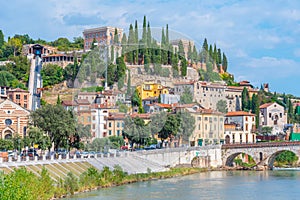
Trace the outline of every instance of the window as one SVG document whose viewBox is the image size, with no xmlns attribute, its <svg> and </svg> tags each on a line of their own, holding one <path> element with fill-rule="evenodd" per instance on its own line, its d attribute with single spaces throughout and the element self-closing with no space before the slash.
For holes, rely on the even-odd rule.
<svg viewBox="0 0 300 200">
<path fill-rule="evenodd" d="M 282 113 L 280 113 L 280 118 L 282 118 Z"/>
<path fill-rule="evenodd" d="M 198 124 L 198 130 L 201 130 L 201 126 L 202 125 Z"/>
<path fill-rule="evenodd" d="M 207 121 L 208 119 L 208 117 L 205 117 L 204 120 Z"/>
<path fill-rule="evenodd" d="M 27 108 L 27 104 L 24 104 L 24 108 Z"/>
<path fill-rule="evenodd" d="M 16 99 L 20 99 L 20 94 L 16 94 Z"/>
<path fill-rule="evenodd" d="M 110 121 L 109 123 L 109 127 L 113 126 L 112 125 Z"/>
<path fill-rule="evenodd" d="M 205 130 L 207 130 L 207 124 L 205 124 Z"/>
<path fill-rule="evenodd" d="M 117 126 L 119 129 L 120 125 L 120 122 L 117 122 Z"/>
<path fill-rule="evenodd" d="M 201 121 L 201 117 L 196 118 L 200 121 Z"/>
<path fill-rule="evenodd" d="M 120 136 L 120 130 L 117 130 L 117 136 Z"/>
<path fill-rule="evenodd" d="M 245 120 L 246 121 L 248 121 L 248 117 L 246 115 Z"/>
<path fill-rule="evenodd" d="M 95 116 L 93 116 L 92 119 L 95 120 Z"/>
<path fill-rule="evenodd" d="M 271 113 L 269 113 L 269 118 L 271 118 Z"/>
<path fill-rule="evenodd" d="M 24 100 L 27 100 L 27 95 L 24 95 Z"/>
<path fill-rule="evenodd" d="M 109 135 L 113 134 L 112 133 L 111 129 L 110 131 L 109 129 Z"/>
<path fill-rule="evenodd" d="M 10 119 L 5 119 L 5 124 L 6 126 L 10 126 L 12 124 L 12 120 Z"/>
</svg>

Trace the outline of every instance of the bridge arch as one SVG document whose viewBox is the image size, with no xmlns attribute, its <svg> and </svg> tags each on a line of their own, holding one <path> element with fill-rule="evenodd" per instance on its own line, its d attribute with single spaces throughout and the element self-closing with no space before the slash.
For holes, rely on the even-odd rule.
<svg viewBox="0 0 300 200">
<path fill-rule="evenodd" d="M 286 150 L 288 149 L 286 149 L 282 149 L 284 150 L 279 150 L 270 155 L 268 160 L 267 164 L 270 170 L 271 169 L 272 169 L 276 158 L 279 154 L 285 151 L 289 151 L 294 153 L 298 158 L 298 162 L 299 162 L 300 154 L 298 151 L 291 149 Z"/>
<path fill-rule="evenodd" d="M 229 155 L 229 157 L 228 155 L 226 159 L 225 166 L 227 166 L 232 167 L 233 165 L 234 159 L 239 155 L 244 153 L 245 154 L 249 156 L 251 156 L 255 163 L 257 163 L 256 159 L 255 161 L 255 156 L 250 153 L 246 151 L 238 151 L 236 152 L 235 152 Z"/>
</svg>

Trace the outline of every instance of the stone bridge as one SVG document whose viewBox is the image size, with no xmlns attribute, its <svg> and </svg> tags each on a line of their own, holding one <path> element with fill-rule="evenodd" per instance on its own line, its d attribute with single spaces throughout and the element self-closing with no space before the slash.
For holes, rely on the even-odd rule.
<svg viewBox="0 0 300 200">
<path fill-rule="evenodd" d="M 280 154 L 281 152 L 286 151 L 290 151 L 296 154 L 297 157 L 300 158 L 300 142 L 272 142 L 268 143 L 264 143 L 242 144 L 228 144 L 222 145 L 221 150 L 222 148 L 222 162 L 223 166 L 233 166 L 233 162 L 236 157 L 237 156 L 242 153 L 246 154 L 252 157 L 255 162 L 258 166 L 268 166 L 269 169 L 272 169 L 276 156 Z"/>
</svg>

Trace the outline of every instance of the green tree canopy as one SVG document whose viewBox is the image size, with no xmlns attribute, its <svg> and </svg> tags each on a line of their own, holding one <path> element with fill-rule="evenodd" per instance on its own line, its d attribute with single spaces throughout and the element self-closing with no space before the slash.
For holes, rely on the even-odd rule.
<svg viewBox="0 0 300 200">
<path fill-rule="evenodd" d="M 30 116 L 32 120 L 32 125 L 37 127 L 46 133 L 54 144 L 55 151 L 60 147 L 66 147 L 70 139 L 74 139 L 76 128 L 76 121 L 75 117 L 72 112 L 66 110 L 60 105 L 54 105 L 48 104 L 37 110 L 32 112 Z"/>
</svg>

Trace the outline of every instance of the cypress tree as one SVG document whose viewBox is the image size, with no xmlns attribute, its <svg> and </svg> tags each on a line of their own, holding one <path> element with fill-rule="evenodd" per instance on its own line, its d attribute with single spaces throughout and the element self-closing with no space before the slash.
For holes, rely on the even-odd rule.
<svg viewBox="0 0 300 200">
<path fill-rule="evenodd" d="M 227 67 L 228 63 L 227 62 L 227 58 L 225 54 L 223 53 L 222 67 L 223 67 L 224 72 L 227 72 Z"/>
<path fill-rule="evenodd" d="M 129 33 L 127 47 L 127 54 L 126 59 L 127 57 L 127 62 L 131 63 L 131 65 L 134 61 L 134 46 L 133 46 L 135 43 L 135 33 L 134 33 L 132 24 L 130 24 Z"/>
<path fill-rule="evenodd" d="M 4 44 L 4 35 L 1 29 L 0 32 L 0 50 Z"/>
<path fill-rule="evenodd" d="M 118 45 L 120 41 L 119 42 L 119 38 L 117 28 L 115 28 L 114 37 L 114 45 Z"/>
<path fill-rule="evenodd" d="M 147 30 L 147 46 L 148 48 L 151 47 L 152 42 L 152 38 L 150 24 L 148 21 Z"/>
<path fill-rule="evenodd" d="M 242 92 L 242 110 L 244 111 L 248 111 L 249 109 L 249 95 L 248 91 L 246 87 L 245 86 Z"/>
<path fill-rule="evenodd" d="M 112 45 L 111 48 L 110 59 L 111 57 L 110 61 L 111 59 L 111 63 L 114 63 L 114 51 L 115 53 L 114 49 L 114 45 Z"/>
<path fill-rule="evenodd" d="M 138 59 L 139 49 L 138 42 L 139 44 L 138 31 L 138 27 L 137 20 L 135 20 L 135 38 L 134 36 L 135 40 L 135 42 L 136 46 L 135 44 L 134 59 L 134 63 L 137 64 L 138 64 Z"/>
<path fill-rule="evenodd" d="M 168 24 L 166 26 L 166 44 L 169 45 L 169 37 Z"/>
<path fill-rule="evenodd" d="M 122 55 L 120 56 L 125 56 L 126 51 L 127 39 L 126 35 L 124 32 L 123 34 L 121 42 L 122 50 Z"/>
<path fill-rule="evenodd" d="M 213 52 L 212 45 L 210 45 L 209 48 L 208 52 L 209 54 L 209 60 L 207 61 L 213 62 Z"/>
<path fill-rule="evenodd" d="M 143 45 L 147 45 L 147 27 L 146 20 L 146 16 L 144 16 L 143 23 L 143 28 L 142 37 L 142 41 Z"/>
<path fill-rule="evenodd" d="M 196 63 L 197 62 L 197 58 L 198 56 L 196 47 L 194 44 L 193 48 L 192 57 L 193 62 Z"/>
<path fill-rule="evenodd" d="M 181 76 L 186 76 L 187 74 L 187 62 L 185 58 L 184 58 L 182 59 L 181 60 Z"/>
<path fill-rule="evenodd" d="M 183 44 L 184 43 L 180 40 L 178 44 L 178 51 L 179 59 L 184 59 L 185 58 L 185 54 Z"/>
<path fill-rule="evenodd" d="M 192 47 L 190 42 L 189 40 L 188 52 L 187 53 L 188 59 L 192 61 Z"/>
<path fill-rule="evenodd" d="M 222 57 L 221 50 L 222 49 L 218 48 L 217 52 L 218 56 L 217 54 L 218 62 L 217 64 L 220 65 L 222 64 Z"/>
</svg>

